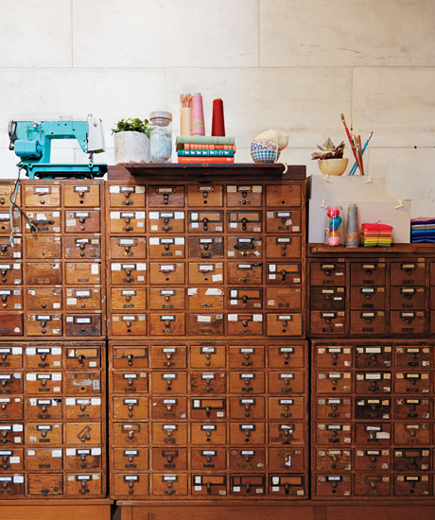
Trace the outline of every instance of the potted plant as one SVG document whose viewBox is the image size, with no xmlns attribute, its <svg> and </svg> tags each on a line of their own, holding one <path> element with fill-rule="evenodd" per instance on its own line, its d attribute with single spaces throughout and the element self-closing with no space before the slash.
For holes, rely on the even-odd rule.
<svg viewBox="0 0 435 520">
<path fill-rule="evenodd" d="M 336 147 L 330 138 L 328 138 L 325 143 L 321 146 L 318 145 L 320 152 L 317 151 L 312 153 L 312 160 L 319 159 L 319 168 L 323 175 L 341 175 L 345 172 L 348 163 L 348 159 L 343 157 L 344 149 L 345 145 L 344 141 Z"/>
<path fill-rule="evenodd" d="M 112 130 L 112 136 L 114 133 L 115 160 L 115 164 L 133 162 L 141 163 L 150 161 L 150 144 L 149 139 L 152 126 L 148 119 L 142 120 L 138 118 L 131 118 L 124 120 L 122 118 Z"/>
</svg>

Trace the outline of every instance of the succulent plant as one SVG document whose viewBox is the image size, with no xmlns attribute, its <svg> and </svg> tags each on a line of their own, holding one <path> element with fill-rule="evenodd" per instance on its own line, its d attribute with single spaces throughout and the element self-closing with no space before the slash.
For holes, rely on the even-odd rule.
<svg viewBox="0 0 435 520">
<path fill-rule="evenodd" d="M 312 153 L 312 160 L 318 159 L 322 160 L 329 159 L 335 159 L 342 158 L 344 150 L 345 145 L 344 140 L 339 146 L 335 146 L 330 138 L 328 138 L 323 145 L 318 147 L 321 152 L 316 152 L 318 151 Z"/>
<path fill-rule="evenodd" d="M 126 120 L 122 119 L 117 123 L 117 127 L 112 129 L 112 135 L 115 133 L 127 131 L 134 131 L 144 133 L 150 138 L 150 133 L 152 125 L 148 119 L 142 120 L 138 118 L 129 119 Z"/>
</svg>

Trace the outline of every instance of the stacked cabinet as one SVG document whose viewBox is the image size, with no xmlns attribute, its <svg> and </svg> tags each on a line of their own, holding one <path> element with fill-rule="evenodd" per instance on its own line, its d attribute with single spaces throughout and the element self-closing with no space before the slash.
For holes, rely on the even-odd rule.
<svg viewBox="0 0 435 520">
<path fill-rule="evenodd" d="M 313 470 L 312 479 L 312 495 L 314 499 L 361 498 L 391 499 L 429 498 L 434 496 L 434 381 L 433 298 L 435 256 L 430 247 L 403 245 L 391 249 L 349 250 L 328 248 L 318 245 L 310 245 L 309 250 L 310 288 L 310 333 L 313 338 L 312 345 L 312 415 L 311 430 Z"/>
<path fill-rule="evenodd" d="M 110 423 L 110 455 L 111 497 L 123 500 L 208 499 L 308 499 L 308 360 L 304 314 L 305 214 L 304 171 L 297 169 L 284 175 L 275 167 L 251 167 L 244 172 L 222 168 L 212 176 L 196 175 L 196 169 L 182 175 L 173 168 L 133 167 L 131 176 L 123 168 L 117 181 L 115 170 L 106 185 Z"/>
</svg>

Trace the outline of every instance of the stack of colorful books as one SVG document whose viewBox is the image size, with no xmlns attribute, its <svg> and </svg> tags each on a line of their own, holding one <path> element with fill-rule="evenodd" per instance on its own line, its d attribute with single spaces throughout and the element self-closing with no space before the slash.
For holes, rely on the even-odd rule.
<svg viewBox="0 0 435 520">
<path fill-rule="evenodd" d="M 176 147 L 178 159 L 178 163 L 222 163 L 226 164 L 234 162 L 236 150 L 235 137 L 215 136 L 178 136 L 176 142 Z"/>
<path fill-rule="evenodd" d="M 411 220 L 411 243 L 435 243 L 435 218 L 417 218 Z"/>
<path fill-rule="evenodd" d="M 364 247 L 371 247 L 375 246 L 382 247 L 390 247 L 392 244 L 392 235 L 393 227 L 387 225 L 375 223 L 366 223 L 361 225 L 361 245 Z"/>
</svg>

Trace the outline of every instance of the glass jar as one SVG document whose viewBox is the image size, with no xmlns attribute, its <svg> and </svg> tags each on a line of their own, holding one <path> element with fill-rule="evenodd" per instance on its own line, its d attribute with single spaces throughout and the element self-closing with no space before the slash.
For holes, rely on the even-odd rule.
<svg viewBox="0 0 435 520">
<path fill-rule="evenodd" d="M 150 114 L 150 120 L 152 127 L 150 134 L 150 159 L 151 163 L 171 163 L 172 147 L 172 114 L 164 111 L 155 111 Z"/>
<path fill-rule="evenodd" d="M 325 225 L 325 245 L 334 246 L 338 246 L 343 245 L 344 235 L 343 228 L 344 230 L 343 211 L 342 206 L 336 205 L 331 205 L 326 208 Z"/>
</svg>

